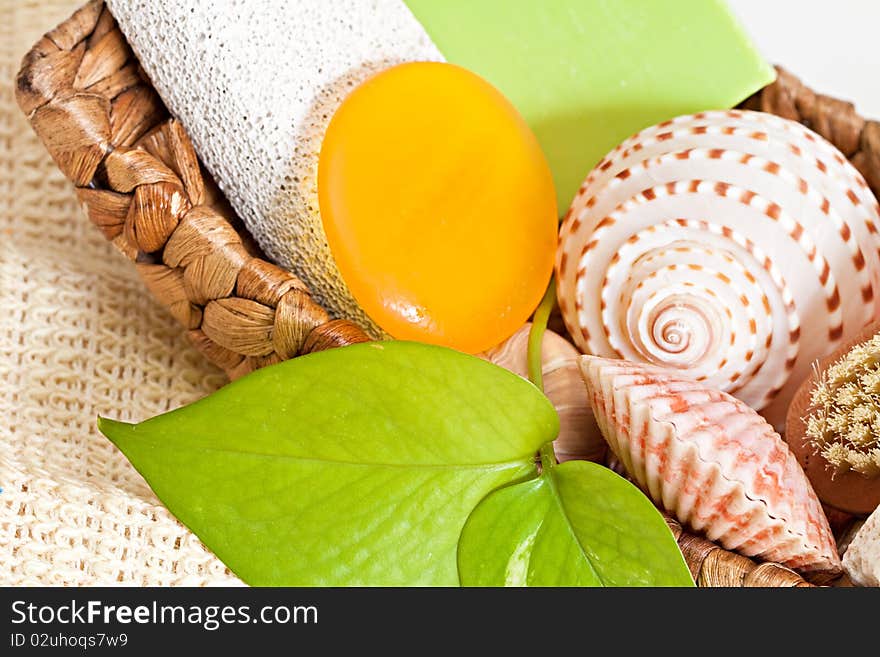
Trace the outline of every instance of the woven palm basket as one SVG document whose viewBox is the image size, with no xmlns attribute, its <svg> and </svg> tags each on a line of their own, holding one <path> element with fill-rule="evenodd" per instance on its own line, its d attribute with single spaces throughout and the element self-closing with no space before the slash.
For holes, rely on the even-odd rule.
<svg viewBox="0 0 880 657">
<path fill-rule="evenodd" d="M 74 191 L 92 223 L 135 268 L 152 295 L 182 325 L 195 348 L 231 378 L 298 355 L 367 340 L 363 330 L 348 321 L 330 319 L 298 278 L 265 260 L 201 166 L 185 130 L 169 114 L 137 62 L 115 22 L 100 0 L 93 0 L 37 42 L 25 57 L 16 81 L 16 101 Z M 745 102 L 746 106 L 800 121 L 833 142 L 864 175 L 874 192 L 880 195 L 880 123 L 862 120 L 851 104 L 814 93 L 782 69 L 776 82 Z M 811 586 L 796 573 L 775 563 L 757 563 L 691 534 L 670 519 L 671 526 L 697 583 L 702 586 Z"/>
</svg>

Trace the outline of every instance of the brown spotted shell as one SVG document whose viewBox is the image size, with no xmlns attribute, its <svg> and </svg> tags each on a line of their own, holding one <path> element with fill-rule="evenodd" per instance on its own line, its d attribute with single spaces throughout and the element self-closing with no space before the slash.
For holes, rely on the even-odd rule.
<svg viewBox="0 0 880 657">
<path fill-rule="evenodd" d="M 880 286 L 880 208 L 863 178 L 833 145 L 798 123 L 760 112 L 722 111 L 683 116 L 647 129 L 621 144 L 592 171 L 578 193 L 562 225 L 556 265 L 559 302 L 567 328 L 582 352 L 681 369 L 713 388 L 729 392 L 760 411 L 780 430 L 784 424 L 786 409 L 800 382 L 809 374 L 811 364 L 879 315 Z"/>
</svg>

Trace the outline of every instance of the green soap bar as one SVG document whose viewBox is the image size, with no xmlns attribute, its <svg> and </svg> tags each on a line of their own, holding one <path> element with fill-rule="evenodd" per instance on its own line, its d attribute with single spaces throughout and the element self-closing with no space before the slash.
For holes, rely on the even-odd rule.
<svg viewBox="0 0 880 657">
<path fill-rule="evenodd" d="M 774 70 L 763 60 L 723 0 L 431 0 L 404 0 L 448 61 L 467 67 L 495 85 L 512 101 L 532 127 L 542 145 L 554 174 L 560 213 L 565 212 L 584 177 L 603 156 L 625 138 L 643 128 L 681 114 L 731 107 L 774 80 Z"/>
</svg>

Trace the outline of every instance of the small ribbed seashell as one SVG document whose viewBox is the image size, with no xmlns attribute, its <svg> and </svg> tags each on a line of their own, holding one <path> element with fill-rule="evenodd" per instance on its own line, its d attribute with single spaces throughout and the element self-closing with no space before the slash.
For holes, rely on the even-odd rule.
<svg viewBox="0 0 880 657">
<path fill-rule="evenodd" d="M 759 414 L 736 398 L 660 367 L 583 355 L 580 364 L 594 413 L 605 440 L 631 476 L 656 503 L 684 524 L 726 548 L 806 572 L 839 573 L 841 566 L 834 539 L 821 505 L 797 461 L 783 440 Z"/>
<path fill-rule="evenodd" d="M 880 245 L 878 204 L 863 178 L 833 145 L 798 123 L 763 113 L 733 110 L 688 115 L 649 128 L 624 142 L 593 170 L 581 188 L 561 228 L 557 257 L 558 299 L 567 328 L 580 349 L 586 353 L 687 370 L 708 386 L 729 392 L 758 409 L 781 431 L 789 401 L 814 362 L 878 315 L 880 296 Z"/>
</svg>

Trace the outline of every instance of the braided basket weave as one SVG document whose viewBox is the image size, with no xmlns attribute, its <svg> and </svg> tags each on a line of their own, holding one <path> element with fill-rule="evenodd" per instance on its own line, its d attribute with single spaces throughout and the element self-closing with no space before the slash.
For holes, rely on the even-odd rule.
<svg viewBox="0 0 880 657">
<path fill-rule="evenodd" d="M 350 321 L 332 320 L 297 277 L 265 260 L 201 166 L 186 132 L 170 115 L 143 72 L 102 0 L 92 0 L 58 27 L 45 35 L 25 57 L 15 85 L 17 102 L 63 173 L 71 182 L 90 220 L 137 268 L 148 289 L 188 331 L 189 338 L 203 355 L 235 378 L 257 369 L 298 355 L 367 340 L 365 333 Z M 745 102 L 744 106 L 799 120 L 832 141 L 864 175 L 874 192 L 880 194 L 880 124 L 863 120 L 850 103 L 815 94 L 781 69 L 777 82 Z M 797 574 L 777 564 L 755 562 L 688 533 L 670 519 L 671 526 L 697 583 L 702 586 L 811 586 Z"/>
</svg>

